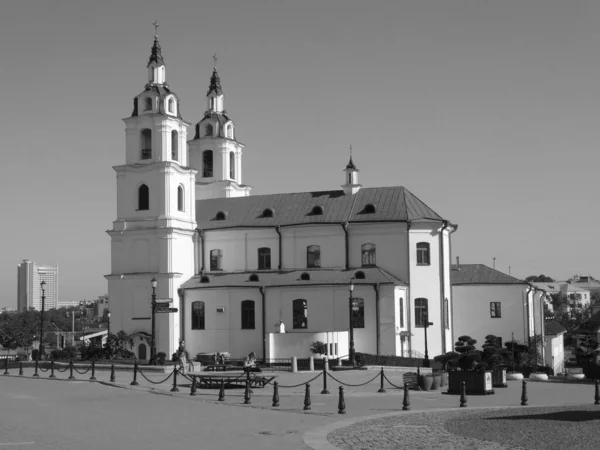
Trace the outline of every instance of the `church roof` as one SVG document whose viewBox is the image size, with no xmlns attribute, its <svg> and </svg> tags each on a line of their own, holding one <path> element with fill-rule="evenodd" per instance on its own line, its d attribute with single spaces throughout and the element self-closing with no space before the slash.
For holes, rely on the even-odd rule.
<svg viewBox="0 0 600 450">
<path fill-rule="evenodd" d="M 198 123 L 200 124 L 206 121 L 213 122 L 219 122 L 218 133 L 218 137 L 225 137 L 224 129 L 226 123 L 230 122 L 231 120 L 226 113 L 226 111 L 219 112 L 211 111 L 206 111 L 202 119 Z M 199 128 L 197 128 L 194 139 L 199 139 Z"/>
<path fill-rule="evenodd" d="M 147 66 L 148 66 L 152 63 L 155 63 L 159 65 L 164 65 L 164 60 L 162 54 L 160 45 L 158 41 L 158 37 L 155 36 L 154 42 L 151 51 L 151 55 L 148 62 Z"/>
<path fill-rule="evenodd" d="M 376 188 L 363 188 L 354 195 L 346 195 L 343 190 L 312 192 L 275 194 L 232 198 L 205 199 L 196 201 L 196 219 L 199 229 L 212 229 L 242 227 L 267 227 L 306 224 L 331 223 L 389 222 L 440 221 L 444 219 L 404 187 L 378 187 Z M 224 220 L 217 220 L 217 212 L 224 213 Z"/>
<path fill-rule="evenodd" d="M 528 285 L 525 281 L 518 279 L 482 264 L 462 264 L 461 262 L 460 266 L 456 265 L 452 265 L 451 276 L 451 285 L 484 284 L 521 284 Z"/>
<path fill-rule="evenodd" d="M 223 93 L 221 86 L 220 79 L 220 78 L 215 67 L 213 71 L 210 81 L 209 88 L 206 95 L 210 95 L 213 91 L 216 95 L 222 95 Z"/>
<path fill-rule="evenodd" d="M 229 287 L 256 287 L 265 286 L 272 287 L 295 286 L 312 286 L 316 285 L 329 286 L 334 285 L 347 286 L 351 282 L 356 285 L 388 284 L 392 285 L 407 286 L 404 282 L 378 267 L 364 267 L 357 269 L 309 269 L 278 271 L 230 272 L 215 272 L 202 275 L 197 275 L 185 282 L 181 287 L 185 289 Z M 258 281 L 250 281 L 250 275 L 257 275 Z M 364 279 L 355 278 L 359 271 L 364 275 Z M 308 280 L 306 275 L 302 274 L 308 274 Z"/>
</svg>

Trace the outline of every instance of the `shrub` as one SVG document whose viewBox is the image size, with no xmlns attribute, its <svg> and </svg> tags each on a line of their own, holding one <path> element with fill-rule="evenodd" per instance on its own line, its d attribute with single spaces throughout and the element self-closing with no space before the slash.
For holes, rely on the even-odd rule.
<svg viewBox="0 0 600 450">
<path fill-rule="evenodd" d="M 425 367 L 424 359 L 418 358 L 401 357 L 393 355 L 375 355 L 363 353 L 355 353 L 356 362 L 360 361 L 360 365 L 394 366 L 413 367 Z"/>
<path fill-rule="evenodd" d="M 582 366 L 584 375 L 588 379 L 596 379 L 600 378 L 600 365 L 593 363 L 588 363 L 590 364 L 585 364 Z"/>
<path fill-rule="evenodd" d="M 311 353 L 316 354 L 327 354 L 327 344 L 321 341 L 313 341 L 310 348 Z"/>
<path fill-rule="evenodd" d="M 164 352 L 158 352 L 156 356 L 157 356 L 157 363 L 160 365 L 164 365 L 166 358 L 166 353 Z"/>
</svg>

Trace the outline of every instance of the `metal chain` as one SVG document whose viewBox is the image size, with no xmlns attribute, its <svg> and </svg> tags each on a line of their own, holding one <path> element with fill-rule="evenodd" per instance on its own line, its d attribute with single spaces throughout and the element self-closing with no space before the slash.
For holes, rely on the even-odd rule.
<svg viewBox="0 0 600 450">
<path fill-rule="evenodd" d="M 51 368 L 44 369 L 40 366 L 38 364 L 38 369 L 42 372 L 49 372 L 47 371 Z"/>
<path fill-rule="evenodd" d="M 138 371 L 144 379 L 152 384 L 161 384 L 165 382 L 172 376 L 173 376 L 174 371 L 171 372 L 164 380 L 157 382 L 151 380 L 147 378 L 139 367 L 138 366 Z"/>
<path fill-rule="evenodd" d="M 283 388 L 292 388 L 299 387 L 306 384 L 307 383 L 309 383 L 322 376 L 322 373 L 318 373 L 316 376 L 311 379 L 310 380 L 299 383 L 300 384 L 285 386 L 287 385 L 280 385 L 279 383 L 278 387 Z"/>
<path fill-rule="evenodd" d="M 384 375 L 383 376 L 386 381 L 393 387 L 399 389 L 403 389 L 403 387 L 398 386 L 391 382 L 384 373 Z"/>
<path fill-rule="evenodd" d="M 57 366 L 55 364 L 55 370 L 56 370 L 60 373 L 65 372 L 69 369 L 69 365 L 68 365 L 62 370 Z"/>
<path fill-rule="evenodd" d="M 364 383 L 358 384 L 353 384 L 345 383 L 339 380 L 332 375 L 328 372 L 326 372 L 332 379 L 341 384 L 350 387 L 358 387 L 363 386 L 373 381 L 380 376 L 380 373 L 378 373 L 371 379 Z"/>
<path fill-rule="evenodd" d="M 73 365 L 73 369 L 76 370 L 74 371 L 81 375 L 84 375 L 91 370 L 92 365 L 90 363 L 90 366 L 85 371 L 81 372 Z"/>
</svg>

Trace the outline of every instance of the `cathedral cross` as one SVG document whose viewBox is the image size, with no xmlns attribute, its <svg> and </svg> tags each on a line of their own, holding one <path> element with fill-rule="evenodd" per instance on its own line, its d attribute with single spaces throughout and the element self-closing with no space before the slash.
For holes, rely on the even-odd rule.
<svg viewBox="0 0 600 450">
<path fill-rule="evenodd" d="M 153 23 L 153 24 L 155 28 L 155 37 L 159 36 L 158 35 L 158 31 L 159 25 L 156 19 Z"/>
<path fill-rule="evenodd" d="M 213 60 L 214 62 L 213 67 L 216 69 L 217 62 L 218 60 L 216 52 L 215 52 L 213 56 Z"/>
</svg>

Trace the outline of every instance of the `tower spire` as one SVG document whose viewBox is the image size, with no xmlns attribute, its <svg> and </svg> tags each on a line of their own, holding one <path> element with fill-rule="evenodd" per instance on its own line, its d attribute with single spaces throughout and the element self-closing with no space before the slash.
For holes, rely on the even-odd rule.
<svg viewBox="0 0 600 450">
<path fill-rule="evenodd" d="M 162 51 L 158 39 L 158 30 L 159 26 L 156 20 L 153 22 L 154 28 L 154 41 L 151 50 L 151 54 L 147 64 L 148 72 L 148 80 L 149 84 L 158 84 L 162 85 L 165 84 L 165 73 L 166 69 L 164 60 L 162 55 Z"/>
<path fill-rule="evenodd" d="M 349 147 L 349 161 L 346 167 L 343 171 L 346 173 L 345 178 L 345 184 L 341 185 L 346 195 L 352 195 L 360 190 L 361 186 L 358 182 L 358 170 L 353 161 L 352 154 L 352 144 Z"/>
</svg>

